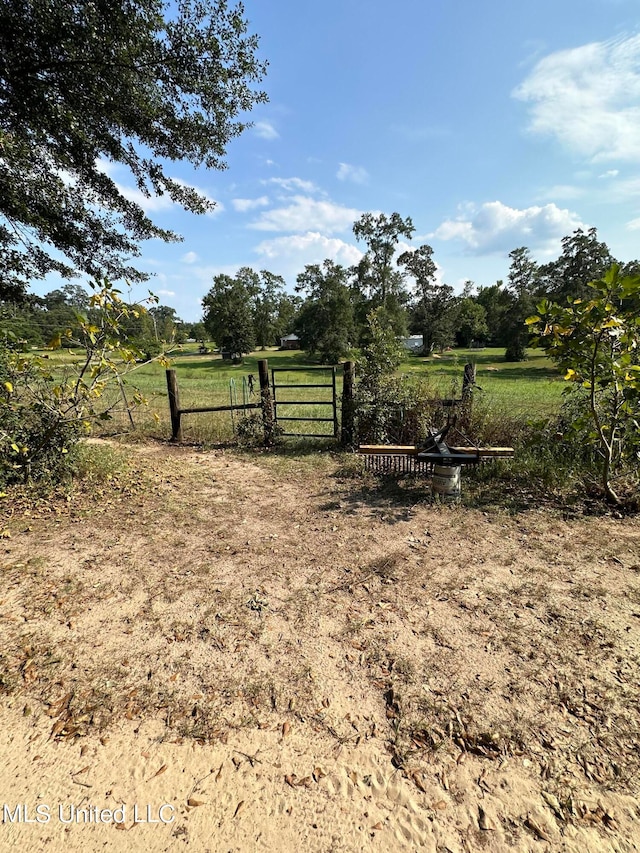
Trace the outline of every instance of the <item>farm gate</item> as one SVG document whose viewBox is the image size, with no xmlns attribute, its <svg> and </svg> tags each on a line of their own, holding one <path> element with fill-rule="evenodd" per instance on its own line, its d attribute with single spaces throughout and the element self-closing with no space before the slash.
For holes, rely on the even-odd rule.
<svg viewBox="0 0 640 853">
<path fill-rule="evenodd" d="M 271 368 L 271 381 L 274 421 L 277 426 L 282 422 L 289 424 L 314 422 L 332 424 L 331 432 L 307 432 L 284 430 L 281 434 L 287 436 L 293 436 L 323 438 L 339 438 L 337 403 L 336 366 L 324 367 L 315 367 L 293 368 Z M 311 373 L 318 377 L 318 381 L 306 382 L 288 382 L 283 375 L 288 373 L 305 374 Z M 294 411 L 298 407 L 319 407 L 326 415 L 303 415 Z M 297 389 L 297 399 L 292 399 L 286 389 Z M 313 388 L 315 399 L 311 399 L 302 392 Z M 322 373 L 330 376 L 330 381 L 319 381 Z M 324 394 L 324 399 L 316 399 Z"/>
</svg>

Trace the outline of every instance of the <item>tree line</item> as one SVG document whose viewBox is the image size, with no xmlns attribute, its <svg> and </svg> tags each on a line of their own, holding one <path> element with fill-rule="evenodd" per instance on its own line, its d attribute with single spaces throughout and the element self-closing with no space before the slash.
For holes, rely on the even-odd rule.
<svg viewBox="0 0 640 853">
<path fill-rule="evenodd" d="M 243 267 L 233 276 L 221 274 L 214 277 L 212 286 L 203 299 L 203 319 L 196 323 L 183 322 L 172 307 L 158 304 L 137 317 L 129 316 L 124 333 L 148 358 L 190 339 L 211 340 L 224 351 L 241 356 L 256 349 L 280 344 L 281 338 L 293 332 L 312 359 L 333 363 L 367 346 L 371 333 L 368 317 L 375 310 L 379 322 L 400 338 L 413 334 L 422 336 L 424 356 L 451 346 L 467 347 L 473 344 L 504 347 L 506 360 L 524 360 L 530 335 L 525 322 L 541 299 L 562 303 L 587 296 L 588 283 L 601 278 L 616 261 L 605 242 L 599 241 L 596 228 L 578 229 L 563 239 L 559 257 L 545 264 L 535 263 L 528 248 L 518 247 L 508 254 L 510 263 L 506 279 L 487 286 L 466 282 L 461 294 L 456 295 L 452 286 L 439 282 L 432 247 L 426 244 L 398 253 L 400 240 L 409 240 L 415 230 L 410 217 L 366 213 L 353 225 L 353 233 L 364 245 L 364 255 L 358 264 L 348 268 L 328 259 L 319 264 L 308 264 L 296 278 L 295 293 L 288 292 L 284 278 L 271 272 Z M 68 284 L 41 297 L 30 294 L 18 301 L 0 301 L 0 334 L 36 347 L 48 345 L 63 330 L 77 326 L 77 312 L 87 312 L 90 297 L 82 285 Z M 621 276 L 640 273 L 640 261 L 620 264 Z"/>
<path fill-rule="evenodd" d="M 364 255 L 358 264 L 348 268 L 328 259 L 319 264 L 308 264 L 296 278 L 295 297 L 286 293 L 284 279 L 264 270 L 259 273 L 245 266 L 235 276 L 217 275 L 203 302 L 203 323 L 209 334 L 225 350 L 240 355 L 268 345 L 278 345 L 282 336 L 293 332 L 309 355 L 325 362 L 334 362 L 367 345 L 371 332 L 368 320 L 374 310 L 378 321 L 402 338 L 410 334 L 422 335 L 422 355 L 453 346 L 486 345 L 505 348 L 505 359 L 516 362 L 525 358 L 529 335 L 525 321 L 542 297 L 559 303 L 586 297 L 589 282 L 600 279 L 616 261 L 605 242 L 599 241 L 596 228 L 578 229 L 563 239 L 560 257 L 545 264 L 537 264 L 527 247 L 519 247 L 510 252 L 507 278 L 485 287 L 468 280 L 459 296 L 451 285 L 439 282 L 432 247 L 426 244 L 403 252 L 397 251 L 402 240 L 410 240 L 415 230 L 411 218 L 395 213 L 390 215 L 366 213 L 353 224 L 353 235 L 364 244 Z M 622 276 L 640 273 L 640 261 L 620 264 Z"/>
<path fill-rule="evenodd" d="M 72 346 L 83 321 L 94 319 L 97 309 L 90 304 L 91 296 L 80 284 L 66 284 L 62 288 L 53 290 L 41 297 L 33 294 L 22 295 L 18 301 L 0 301 L 0 341 L 10 341 L 12 345 L 21 344 L 22 348 L 33 347 L 46 347 L 59 340 L 62 346 Z M 121 320 L 121 331 L 123 338 L 148 358 L 152 358 L 167 350 L 171 345 L 183 343 L 190 338 L 204 340 L 208 334 L 202 323 L 185 323 L 179 318 L 175 309 L 158 303 L 144 311 L 139 310 L 139 305 L 131 303 L 129 313 Z"/>
</svg>

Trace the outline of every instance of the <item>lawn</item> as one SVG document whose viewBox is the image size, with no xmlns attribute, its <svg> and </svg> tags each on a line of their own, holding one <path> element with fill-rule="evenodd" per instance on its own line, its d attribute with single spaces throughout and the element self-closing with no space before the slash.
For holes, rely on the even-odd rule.
<svg viewBox="0 0 640 853">
<path fill-rule="evenodd" d="M 427 357 L 408 354 L 398 369 L 400 374 L 427 378 L 437 394 L 447 397 L 460 395 L 464 365 L 468 362 L 476 363 L 478 387 L 475 398 L 477 404 L 498 413 L 521 414 L 528 417 L 551 416 L 558 410 L 565 385 L 560 374 L 540 350 L 529 350 L 529 357 L 526 362 L 513 363 L 505 362 L 502 348 L 487 348 L 482 350 L 457 349 Z M 188 344 L 171 355 L 171 366 L 176 370 L 182 407 L 237 405 L 240 409 L 245 402 L 255 402 L 258 396 L 258 361 L 267 358 L 270 370 L 277 368 L 277 385 L 331 383 L 331 368 L 321 373 L 302 351 L 282 351 L 272 348 L 245 356 L 242 364 L 234 365 L 217 354 L 199 354 L 195 344 Z M 164 366 L 156 362 L 139 366 L 129 377 L 129 383 L 139 389 L 148 401 L 148 406 L 136 413 L 136 422 L 141 431 L 166 436 L 170 431 L 168 400 Z M 188 415 L 183 418 L 183 430 L 187 440 L 202 441 L 221 440 L 230 436 L 232 427 L 231 416 L 226 413 Z M 287 400 L 328 400 L 326 405 L 281 408 L 280 413 L 287 416 L 331 417 L 331 388 L 279 389 L 276 397 L 281 403 Z M 332 432 L 332 423 L 286 422 L 287 431 Z M 58 363 L 73 361 L 73 355 L 67 351 L 49 356 Z M 117 429 L 125 427 L 126 418 L 117 417 L 109 426 Z M 337 370 L 337 393 L 339 401 L 342 391 L 342 370 Z M 248 377 L 254 377 L 254 393 L 250 392 Z"/>
</svg>

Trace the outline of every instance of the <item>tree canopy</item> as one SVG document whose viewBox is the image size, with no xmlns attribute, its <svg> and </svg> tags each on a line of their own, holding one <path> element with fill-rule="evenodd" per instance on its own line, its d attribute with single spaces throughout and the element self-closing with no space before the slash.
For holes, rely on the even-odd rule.
<svg viewBox="0 0 640 853">
<path fill-rule="evenodd" d="M 143 196 L 166 194 L 189 211 L 203 213 L 213 205 L 196 190 L 169 176 L 166 163 L 184 160 L 213 169 L 224 168 L 225 146 L 247 126 L 240 117 L 267 96 L 253 86 L 261 81 L 266 66 L 256 58 L 257 37 L 248 33 L 242 5 L 229 9 L 226 0 L 180 0 L 177 4 L 156 0 L 78 0 L 0 0 L 0 298 L 17 298 L 28 281 L 55 271 L 66 277 L 79 273 L 143 281 L 147 276 L 132 265 L 129 258 L 140 255 L 139 242 L 153 237 L 171 241 L 180 237 L 155 225 L 136 202 L 126 197 L 108 173 L 109 162 L 127 166 Z"/>
</svg>

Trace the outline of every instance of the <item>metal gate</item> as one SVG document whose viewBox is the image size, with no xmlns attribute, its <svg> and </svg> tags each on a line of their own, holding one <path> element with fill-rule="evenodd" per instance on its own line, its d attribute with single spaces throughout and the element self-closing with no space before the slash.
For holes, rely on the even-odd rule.
<svg viewBox="0 0 640 853">
<path fill-rule="evenodd" d="M 276 425 L 280 422 L 307 422 L 332 423 L 332 431 L 321 433 L 283 431 L 282 435 L 321 438 L 338 438 L 339 432 L 337 409 L 336 366 L 332 366 L 326 367 L 282 368 L 271 368 L 271 378 L 274 414 Z M 276 374 L 289 373 L 308 373 L 312 371 L 330 373 L 331 381 L 327 382 L 306 382 L 294 383 L 282 381 L 276 378 Z M 289 399 L 283 389 L 330 389 L 331 396 L 322 400 L 316 399 Z M 327 416 L 292 414 L 292 407 L 311 406 L 326 408 Z M 278 392 L 281 392 L 278 400 Z"/>
</svg>

